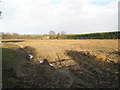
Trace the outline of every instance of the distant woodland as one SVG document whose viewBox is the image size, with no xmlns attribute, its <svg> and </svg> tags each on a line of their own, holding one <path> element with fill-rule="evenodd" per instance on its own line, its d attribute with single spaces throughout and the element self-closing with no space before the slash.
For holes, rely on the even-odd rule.
<svg viewBox="0 0 120 90">
<path fill-rule="evenodd" d="M 119 36 L 120 32 L 118 31 L 114 31 L 116 32 L 111 32 L 97 33 L 82 34 L 74 34 L 70 35 L 64 34 L 57 33 L 59 34 L 41 34 L 43 35 L 39 34 L 24 34 L 10 33 L 4 33 L 3 31 L 2 35 L 2 39 L 120 39 L 120 34 Z"/>
</svg>

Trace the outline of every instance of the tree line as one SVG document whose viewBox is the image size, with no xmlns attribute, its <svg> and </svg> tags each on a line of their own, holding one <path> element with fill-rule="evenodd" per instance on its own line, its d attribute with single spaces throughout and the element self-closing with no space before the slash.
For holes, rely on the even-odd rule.
<svg viewBox="0 0 120 90">
<path fill-rule="evenodd" d="M 114 31 L 116 32 L 111 32 L 97 33 L 83 34 L 67 35 L 68 40 L 69 39 L 120 39 L 120 34 L 119 36 L 120 32 L 118 31 Z"/>
<path fill-rule="evenodd" d="M 32 34 L 25 34 L 21 35 L 23 34 L 11 33 L 2 33 L 2 39 L 43 39 L 49 37 L 49 35 L 45 34 L 44 35 Z"/>
<path fill-rule="evenodd" d="M 119 36 L 120 32 L 118 31 L 114 31 L 116 32 L 111 32 L 97 33 L 83 34 L 79 34 L 69 35 L 62 33 L 54 34 L 56 33 L 51 32 L 48 34 L 42 34 L 44 35 L 36 34 L 23 34 L 23 35 L 15 33 L 2 33 L 2 39 L 120 39 L 120 34 Z"/>
<path fill-rule="evenodd" d="M 57 33 L 59 34 L 25 34 L 21 35 L 23 34 L 11 33 L 6 33 L 2 32 L 2 39 L 63 39 L 67 38 L 67 36 L 63 34 Z"/>
</svg>

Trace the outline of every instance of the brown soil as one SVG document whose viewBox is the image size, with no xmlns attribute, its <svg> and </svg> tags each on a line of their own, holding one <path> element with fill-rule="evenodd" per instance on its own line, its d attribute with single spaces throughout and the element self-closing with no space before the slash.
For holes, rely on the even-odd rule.
<svg viewBox="0 0 120 90">
<path fill-rule="evenodd" d="M 117 88 L 118 86 L 118 67 L 119 63 L 118 60 L 119 56 L 118 45 L 118 41 L 116 40 L 27 40 L 23 42 L 15 42 L 16 46 L 20 47 L 15 51 L 20 53 L 18 54 L 24 56 L 18 58 L 19 62 L 16 64 L 17 68 L 16 73 L 17 71 L 17 77 L 19 81 L 19 86 L 17 87 L 26 88 Z M 29 53 L 33 55 L 33 59 L 29 61 L 28 54 Z M 47 59 L 46 63 L 39 63 L 39 60 L 44 60 Z M 50 66 L 49 63 L 53 64 L 55 66 Z"/>
</svg>

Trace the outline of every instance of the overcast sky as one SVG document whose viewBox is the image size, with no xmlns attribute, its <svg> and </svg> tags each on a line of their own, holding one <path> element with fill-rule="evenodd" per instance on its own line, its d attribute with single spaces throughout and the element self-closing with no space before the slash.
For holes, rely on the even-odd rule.
<svg viewBox="0 0 120 90">
<path fill-rule="evenodd" d="M 2 2 L 0 4 L 0 9 L 2 12 L 2 19 L 0 19 L 0 31 L 3 32 L 13 32 L 21 34 L 47 34 L 51 30 L 55 31 L 57 33 L 63 31 L 64 31 L 67 33 L 87 33 L 100 32 L 104 32 L 117 31 L 118 29 L 118 1 L 120 0 L 2 0 Z"/>
</svg>

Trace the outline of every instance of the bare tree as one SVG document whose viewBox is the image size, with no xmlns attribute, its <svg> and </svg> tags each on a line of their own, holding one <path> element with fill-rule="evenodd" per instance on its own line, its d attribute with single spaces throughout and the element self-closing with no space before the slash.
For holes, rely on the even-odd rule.
<svg viewBox="0 0 120 90">
<path fill-rule="evenodd" d="M 0 10 L 0 17 L 2 13 Z"/>
<path fill-rule="evenodd" d="M 50 30 L 49 35 L 55 35 L 57 34 L 53 31 L 51 31 Z"/>
<path fill-rule="evenodd" d="M 63 31 L 62 30 L 61 35 L 65 35 L 66 33 L 67 32 Z"/>
</svg>

